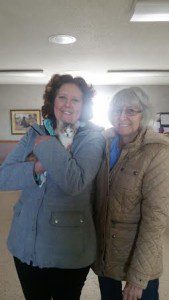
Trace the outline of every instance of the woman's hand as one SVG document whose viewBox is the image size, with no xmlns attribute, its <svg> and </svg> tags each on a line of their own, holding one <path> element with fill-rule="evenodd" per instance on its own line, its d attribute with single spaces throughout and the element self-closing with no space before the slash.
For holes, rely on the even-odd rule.
<svg viewBox="0 0 169 300">
<path fill-rule="evenodd" d="M 35 139 L 34 146 L 35 146 L 44 141 L 47 141 L 52 137 L 47 135 L 45 136 L 37 136 Z"/>
<path fill-rule="evenodd" d="M 143 290 L 142 288 L 135 286 L 132 284 L 127 282 L 124 288 L 123 293 L 123 300 L 136 300 L 141 299 Z"/>
<path fill-rule="evenodd" d="M 36 162 L 37 161 L 37 157 L 32 153 L 31 153 L 27 156 L 26 161 L 29 162 Z"/>
<path fill-rule="evenodd" d="M 45 172 L 45 170 L 40 161 L 36 161 L 35 164 L 34 170 L 36 174 L 41 174 Z"/>
</svg>

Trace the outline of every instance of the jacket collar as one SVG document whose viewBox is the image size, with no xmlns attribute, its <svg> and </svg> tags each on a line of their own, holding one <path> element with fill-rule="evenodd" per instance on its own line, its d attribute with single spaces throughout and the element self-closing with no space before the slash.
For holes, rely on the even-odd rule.
<svg viewBox="0 0 169 300">
<path fill-rule="evenodd" d="M 122 150 L 125 152 L 130 152 L 128 153 L 135 151 L 141 147 L 147 144 L 159 144 L 168 145 L 169 147 L 169 138 L 164 136 L 165 135 L 154 132 L 150 127 L 146 127 L 141 129 L 136 138 L 134 141 L 122 147 Z M 108 154 L 110 147 L 110 145 L 112 140 L 115 135 L 113 128 L 111 128 L 105 132 L 106 142 L 107 140 L 106 147 L 106 151 Z"/>
</svg>

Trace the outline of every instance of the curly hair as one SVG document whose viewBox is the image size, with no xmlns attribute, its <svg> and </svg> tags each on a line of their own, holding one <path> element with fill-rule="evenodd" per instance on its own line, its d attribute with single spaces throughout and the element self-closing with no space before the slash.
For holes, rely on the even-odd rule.
<svg viewBox="0 0 169 300">
<path fill-rule="evenodd" d="M 56 128 L 57 121 L 54 114 L 54 102 L 58 91 L 63 84 L 75 84 L 81 91 L 83 95 L 83 106 L 81 115 L 80 120 L 85 122 L 92 118 L 92 99 L 95 93 L 95 91 L 92 86 L 93 85 L 88 85 L 85 80 L 81 77 L 74 77 L 68 74 L 63 75 L 55 74 L 54 74 L 46 86 L 44 94 L 43 93 L 44 104 L 42 107 L 42 114 L 43 118 L 50 118 L 53 123 L 54 128 Z"/>
</svg>

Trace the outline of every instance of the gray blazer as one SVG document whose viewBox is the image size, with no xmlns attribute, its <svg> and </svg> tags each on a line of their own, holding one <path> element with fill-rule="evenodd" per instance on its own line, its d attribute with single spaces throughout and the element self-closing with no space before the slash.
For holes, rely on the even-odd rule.
<svg viewBox="0 0 169 300">
<path fill-rule="evenodd" d="M 89 124 L 83 128 L 79 129 L 74 138 L 70 153 L 68 152 L 56 138 L 52 137 L 47 141 L 43 141 L 34 148 L 34 141 L 37 135 L 36 131 L 31 128 L 28 133 L 24 136 L 14 150 L 8 156 L 0 168 L 0 190 L 22 190 L 21 197 L 14 207 L 14 215 L 8 239 L 8 247 L 11 253 L 22 261 L 28 264 L 32 262 L 34 266 L 45 267 L 72 268 L 81 268 L 92 264 L 95 258 L 96 246 L 96 241 L 95 232 L 92 215 L 92 205 L 91 196 L 94 179 L 98 171 L 102 158 L 105 142 L 100 129 L 96 125 Z M 40 189 L 34 179 L 34 162 L 29 162 L 25 160 L 32 150 L 47 171 L 46 181 Z M 36 125 L 36 129 L 42 133 L 40 134 L 45 134 L 44 128 Z"/>
</svg>

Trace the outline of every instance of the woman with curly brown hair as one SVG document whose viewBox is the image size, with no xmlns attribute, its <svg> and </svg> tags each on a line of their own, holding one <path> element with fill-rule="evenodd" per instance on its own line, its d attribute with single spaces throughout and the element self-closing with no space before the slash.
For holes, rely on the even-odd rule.
<svg viewBox="0 0 169 300">
<path fill-rule="evenodd" d="M 94 91 L 82 78 L 55 74 L 46 87 L 44 95 L 44 104 L 42 108 L 42 113 L 44 120 L 44 126 L 33 125 L 14 150 L 7 158 L 0 169 L 0 190 L 22 190 L 21 196 L 14 208 L 14 216 L 8 240 L 8 248 L 14 257 L 15 265 L 26 300 L 47 300 L 51 299 L 60 300 L 76 300 L 80 298 L 81 290 L 91 265 L 95 259 L 96 245 L 96 240 L 92 214 L 92 202 L 91 197 L 93 182 L 99 168 L 104 147 L 104 139 L 100 129 L 88 121 L 91 117 L 91 108 Z M 32 162 L 28 157 L 33 152 L 35 158 Z"/>
</svg>

